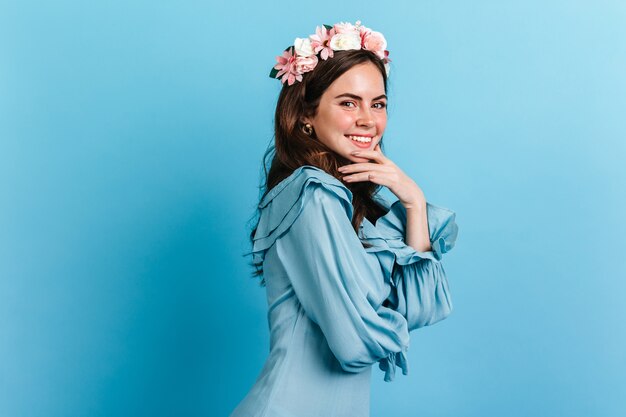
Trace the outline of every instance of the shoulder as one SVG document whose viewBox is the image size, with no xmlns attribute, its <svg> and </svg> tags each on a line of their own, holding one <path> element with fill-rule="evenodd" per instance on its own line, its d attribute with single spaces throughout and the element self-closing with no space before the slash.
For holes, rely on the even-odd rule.
<svg viewBox="0 0 626 417">
<path fill-rule="evenodd" d="M 296 169 L 293 173 L 278 184 L 265 195 L 259 204 L 260 214 L 259 220 L 253 241 L 253 252 L 257 258 L 272 245 L 276 239 L 288 231 L 290 227 L 302 213 L 304 210 L 334 212 L 351 220 L 353 212 L 351 191 L 336 178 L 319 168 L 307 164 Z"/>
<path fill-rule="evenodd" d="M 262 209 L 270 205 L 276 205 L 282 203 L 289 202 L 303 194 L 314 192 L 319 187 L 326 189 L 351 205 L 352 199 L 352 194 L 350 190 L 336 178 L 323 170 L 317 167 L 309 165 L 303 165 L 292 172 L 292 174 L 279 183 L 266 194 L 259 204 L 259 208 Z"/>
</svg>

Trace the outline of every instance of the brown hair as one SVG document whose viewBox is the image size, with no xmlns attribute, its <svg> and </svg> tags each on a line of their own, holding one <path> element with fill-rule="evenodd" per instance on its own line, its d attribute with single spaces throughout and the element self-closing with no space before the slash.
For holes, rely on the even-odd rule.
<svg viewBox="0 0 626 417">
<path fill-rule="evenodd" d="M 294 170 L 304 165 L 310 165 L 318 167 L 337 178 L 343 176 L 336 168 L 351 162 L 333 151 L 313 136 L 304 133 L 301 120 L 305 117 L 313 117 L 316 113 L 322 95 L 333 82 L 348 70 L 357 65 L 371 62 L 378 68 L 383 78 L 385 91 L 387 94 L 387 77 L 383 61 L 372 51 L 360 50 L 334 51 L 334 56 L 326 60 L 320 59 L 314 70 L 303 74 L 302 81 L 289 86 L 285 82 L 279 95 L 275 113 L 274 144 L 269 146 L 263 158 L 263 166 L 265 177 L 265 183 L 259 187 L 264 190 L 260 200 L 275 186 L 290 175 Z M 343 183 L 353 194 L 353 209 L 352 225 L 356 233 L 364 217 L 373 222 L 386 212 L 375 202 L 373 196 L 381 189 L 380 185 L 368 181 L 353 183 Z M 254 277 L 263 275 L 262 265 L 251 263 L 255 268 Z M 258 220 L 250 235 L 252 243 L 258 226 Z M 262 278 L 261 285 L 266 284 Z M 383 146 L 381 137 L 380 147 Z M 363 243 L 366 248 L 370 245 Z"/>
</svg>

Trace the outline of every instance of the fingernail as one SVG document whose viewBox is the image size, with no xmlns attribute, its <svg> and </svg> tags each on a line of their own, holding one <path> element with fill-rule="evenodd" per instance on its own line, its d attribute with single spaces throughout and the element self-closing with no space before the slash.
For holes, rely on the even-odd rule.
<svg viewBox="0 0 626 417">
<path fill-rule="evenodd" d="M 354 151 L 350 153 L 353 155 L 358 155 L 361 153 L 358 151 Z"/>
</svg>

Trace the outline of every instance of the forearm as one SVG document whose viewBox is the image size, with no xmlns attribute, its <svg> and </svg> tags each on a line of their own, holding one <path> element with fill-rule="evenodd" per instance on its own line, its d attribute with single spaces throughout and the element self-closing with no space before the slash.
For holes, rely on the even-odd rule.
<svg viewBox="0 0 626 417">
<path fill-rule="evenodd" d="M 414 249 L 419 252 L 426 252 L 431 250 L 428 225 L 426 203 L 424 200 L 423 203 L 413 205 L 406 208 L 407 217 L 405 243 Z"/>
</svg>

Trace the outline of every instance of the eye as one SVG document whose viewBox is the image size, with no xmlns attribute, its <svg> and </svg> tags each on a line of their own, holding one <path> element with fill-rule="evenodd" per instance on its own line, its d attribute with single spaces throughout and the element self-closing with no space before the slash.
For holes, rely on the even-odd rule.
<svg viewBox="0 0 626 417">
<path fill-rule="evenodd" d="M 352 101 L 345 101 L 340 104 L 343 106 L 350 107 L 352 107 L 348 105 L 350 104 L 354 106 L 355 108 L 356 106 L 356 104 Z M 346 106 L 347 105 L 349 106 Z"/>
<path fill-rule="evenodd" d="M 374 106 L 379 106 L 377 107 L 375 108 L 382 109 L 386 108 L 386 103 L 382 102 L 378 102 L 380 103 L 375 103 Z"/>
</svg>

